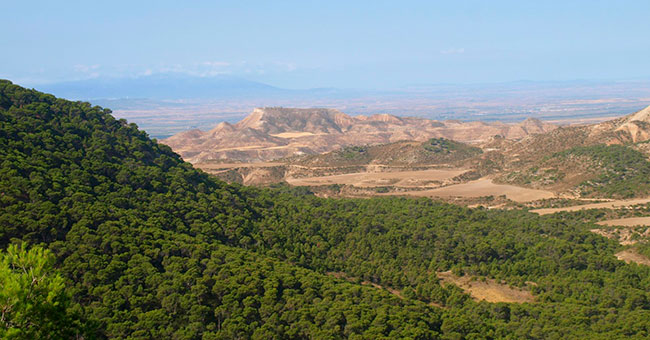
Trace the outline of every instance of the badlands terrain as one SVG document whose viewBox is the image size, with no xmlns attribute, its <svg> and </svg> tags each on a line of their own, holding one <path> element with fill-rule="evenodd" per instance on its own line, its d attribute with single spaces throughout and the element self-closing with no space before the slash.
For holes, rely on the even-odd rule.
<svg viewBox="0 0 650 340">
<path fill-rule="evenodd" d="M 233 125 L 224 121 L 209 131 L 191 130 L 177 134 L 163 141 L 170 146 L 186 160 L 195 163 L 214 160 L 265 161 L 297 155 L 324 153 L 352 145 L 370 145 L 390 143 L 400 141 L 423 141 L 433 138 L 442 138 L 471 143 L 483 141 L 497 135 L 512 139 L 517 139 L 531 134 L 545 132 L 555 129 L 554 125 L 531 119 L 518 124 L 450 121 L 438 121 L 420 118 L 401 117 L 385 114 L 353 117 L 334 109 L 295 109 L 274 107 L 255 109 L 248 117 Z"/>
<path fill-rule="evenodd" d="M 650 201 L 650 106 L 632 114 L 598 123 L 558 126 L 530 118 L 515 124 L 449 121 L 438 121 L 382 115 L 352 117 L 334 109 L 302 109 L 268 108 L 256 109 L 248 117 L 236 124 L 222 123 L 210 131 L 193 130 L 181 133 L 163 141 L 197 167 L 224 180 L 249 185 L 271 185 L 279 183 L 305 187 L 317 195 L 324 197 L 406 196 L 427 197 L 473 207 L 479 206 L 508 209 L 523 208 L 541 215 L 560 213 L 584 214 L 586 221 L 596 222 L 601 226 L 591 231 L 618 241 L 628 247 L 615 255 L 621 260 L 647 264 L 650 260 L 636 251 L 634 246 L 650 237 L 650 211 L 647 205 Z M 454 283 L 463 286 L 460 277 Z"/>
<path fill-rule="evenodd" d="M 426 194 L 425 189 L 433 189 L 463 183 L 470 189 L 459 188 L 459 196 L 479 194 L 486 196 L 493 195 L 496 191 L 512 192 L 513 197 L 545 198 L 552 195 L 541 190 L 518 188 L 493 183 L 491 179 L 480 180 L 482 175 L 477 169 L 485 170 L 493 160 L 483 157 L 488 149 L 481 144 L 504 140 L 518 140 L 534 134 L 546 133 L 558 127 L 531 118 L 517 124 L 450 121 L 437 121 L 419 118 L 399 117 L 385 114 L 353 117 L 334 109 L 307 109 L 263 108 L 255 110 L 238 124 L 221 123 L 210 131 L 190 130 L 162 140 L 185 159 L 206 171 L 228 181 L 249 184 L 264 184 L 284 182 L 294 185 L 327 187 L 333 185 L 342 185 L 339 194 L 352 196 L 374 194 Z M 441 195 L 450 196 L 446 189 Z"/>
<path fill-rule="evenodd" d="M 284 182 L 292 185 L 308 186 L 323 196 L 411 195 L 452 199 L 470 204 L 489 200 L 494 204 L 536 202 L 533 206 L 539 208 L 539 200 L 560 199 L 576 200 L 611 199 L 626 199 L 644 197 L 650 192 L 646 174 L 650 174 L 650 165 L 647 160 L 650 150 L 650 107 L 627 116 L 595 124 L 559 126 L 529 118 L 519 123 L 440 121 L 388 115 L 350 116 L 335 109 L 292 109 L 275 107 L 257 109 L 237 124 L 221 123 L 210 131 L 192 130 L 177 134 L 163 141 L 186 160 L 226 181 L 257 185 Z"/>
</svg>

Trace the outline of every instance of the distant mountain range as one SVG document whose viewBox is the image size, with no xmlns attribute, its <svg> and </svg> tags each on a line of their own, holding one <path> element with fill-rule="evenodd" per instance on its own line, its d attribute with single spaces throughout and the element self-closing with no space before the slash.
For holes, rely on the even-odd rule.
<svg viewBox="0 0 650 340">
<path fill-rule="evenodd" d="M 235 96 L 239 97 L 244 96 L 276 95 L 281 93 L 285 93 L 290 90 L 281 89 L 265 84 L 236 77 L 224 75 L 209 77 L 197 77 L 178 74 L 158 74 L 154 75 L 129 78 L 99 78 L 40 85 L 39 90 L 53 93 L 59 96 L 78 99 L 133 98 L 164 99 L 215 99 Z"/>
<path fill-rule="evenodd" d="M 518 81 L 495 83 L 457 84 L 421 84 L 382 90 L 364 89 L 344 89 L 327 87 L 303 89 L 287 89 L 232 75 L 220 75 L 200 77 L 179 73 L 156 73 L 158 74 L 128 77 L 105 77 L 41 84 L 36 86 L 38 90 L 51 92 L 57 95 L 83 100 L 98 99 L 116 99 L 133 98 L 162 100 L 167 99 L 224 99 L 234 97 L 264 97 L 313 96 L 337 98 L 356 97 L 370 95 L 374 97 L 413 96 L 441 99 L 451 96 L 455 101 L 471 98 L 504 98 L 535 97 L 539 100 L 549 96 L 558 99 L 581 99 L 617 97 L 642 97 L 647 95 L 647 90 L 650 85 L 650 80 L 622 81 L 607 81 L 585 80 L 563 81 Z"/>
<path fill-rule="evenodd" d="M 201 77 L 177 73 L 164 73 L 145 76 L 116 78 L 100 78 L 35 85 L 37 89 L 76 100 L 88 101 L 93 104 L 111 108 L 116 116 L 137 124 L 152 136 L 161 139 L 191 129 L 209 130 L 221 121 L 235 122 L 243 118 L 255 108 L 273 106 L 314 108 L 319 107 L 338 108 L 352 115 L 370 115 L 386 113 L 401 117 L 410 116 L 441 120 L 457 119 L 475 121 L 521 122 L 529 116 L 561 125 L 569 123 L 593 123 L 619 116 L 650 104 L 650 81 L 591 81 L 547 82 L 525 81 L 485 84 L 428 84 L 384 90 L 323 88 L 307 89 L 287 89 L 229 75 Z"/>
</svg>

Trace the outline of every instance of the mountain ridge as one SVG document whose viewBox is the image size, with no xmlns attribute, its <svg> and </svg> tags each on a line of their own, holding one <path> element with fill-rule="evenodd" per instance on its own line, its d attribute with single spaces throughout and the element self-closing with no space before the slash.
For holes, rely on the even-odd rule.
<svg viewBox="0 0 650 340">
<path fill-rule="evenodd" d="M 280 138 L 283 143 L 267 139 L 267 144 L 249 138 L 249 144 L 259 145 L 248 149 L 233 141 L 203 145 L 205 149 L 219 145 L 222 149 L 215 151 L 226 159 L 246 158 L 255 152 L 267 152 L 259 157 L 278 158 L 292 152 L 293 156 L 278 160 L 272 164 L 252 165 L 228 165 L 219 169 L 218 161 L 198 162 L 199 166 L 227 180 L 233 180 L 247 184 L 265 184 L 292 180 L 296 178 L 359 173 L 399 172 L 417 169 L 464 169 L 465 173 L 444 184 L 461 183 L 482 178 L 500 184 L 508 184 L 530 189 L 541 190 L 564 197 L 605 198 L 620 198 L 643 197 L 650 193 L 650 180 L 645 180 L 650 171 L 650 123 L 650 106 L 631 114 L 592 125 L 562 126 L 543 132 L 546 124 L 534 118 L 510 126 L 499 123 L 448 121 L 428 121 L 429 126 L 435 126 L 434 130 L 405 129 L 413 118 L 384 115 L 350 117 L 352 124 L 340 133 L 306 133 L 304 125 L 297 124 L 298 128 L 275 126 L 273 131 L 288 131 L 268 136 Z M 448 129 L 492 132 L 505 125 L 508 133 L 494 135 L 481 142 L 465 142 L 443 137 L 420 140 L 428 134 L 436 136 Z M 305 142 L 310 141 L 330 146 L 332 150 L 319 151 Z M 186 159 L 201 159 L 206 153 L 185 153 Z M 364 137 L 351 139 L 345 136 L 359 136 L 359 130 L 368 134 Z M 259 108 L 257 120 L 263 120 L 264 110 Z M 328 117 L 333 117 L 339 111 L 325 111 Z M 282 112 L 286 120 L 292 116 Z M 194 138 L 203 138 L 200 132 Z M 523 138 L 506 138 L 515 135 Z M 261 130 L 253 130 L 263 136 Z"/>
<path fill-rule="evenodd" d="M 345 146 L 383 144 L 405 140 L 424 141 L 433 138 L 444 138 L 457 141 L 474 143 L 486 140 L 496 135 L 511 139 L 518 139 L 533 134 L 546 132 L 555 129 L 554 125 L 530 118 L 518 124 L 475 122 L 463 122 L 455 120 L 439 121 L 413 117 L 400 117 L 388 114 L 377 114 L 369 116 L 351 116 L 335 109 L 327 108 L 297 108 L 267 107 L 254 109 L 252 113 L 236 124 L 221 123 L 209 131 L 192 130 L 180 133 L 162 141 L 191 162 L 199 162 L 215 160 L 258 161 L 265 161 L 305 154 L 315 154 L 332 151 Z M 255 133 L 256 138 L 250 139 L 242 138 Z M 247 129 L 255 130 L 241 134 Z"/>
</svg>

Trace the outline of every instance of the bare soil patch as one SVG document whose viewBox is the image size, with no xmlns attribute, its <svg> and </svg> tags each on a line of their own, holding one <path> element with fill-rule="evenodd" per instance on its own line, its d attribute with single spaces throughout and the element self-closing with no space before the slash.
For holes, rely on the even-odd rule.
<svg viewBox="0 0 650 340">
<path fill-rule="evenodd" d="M 622 228 L 600 229 L 591 229 L 590 231 L 605 237 L 618 241 L 622 245 L 632 245 L 638 243 L 641 238 L 646 238 L 650 236 L 650 229 L 646 229 L 645 232 L 640 232 L 628 227 L 624 227 Z"/>
<path fill-rule="evenodd" d="M 456 276 L 450 271 L 445 272 L 438 272 L 437 276 L 441 279 L 444 284 L 454 284 L 472 296 L 475 300 L 482 300 L 493 303 L 503 302 L 512 303 L 517 303 L 534 302 L 534 297 L 530 291 L 523 289 L 509 286 L 505 284 L 499 283 L 492 279 L 487 279 L 484 281 L 473 280 L 468 276 Z"/>
<path fill-rule="evenodd" d="M 650 259 L 642 255 L 637 253 L 632 249 L 627 249 L 615 254 L 618 259 L 626 262 L 627 263 L 635 262 L 636 263 L 648 266 L 650 266 Z"/>
<path fill-rule="evenodd" d="M 611 226 L 650 226 L 650 217 L 633 217 L 629 218 L 614 219 L 602 221 L 596 223 L 600 225 Z"/>
<path fill-rule="evenodd" d="M 536 189 L 525 188 L 512 185 L 502 184 L 496 184 L 490 179 L 485 178 L 460 184 L 456 184 L 434 189 L 408 193 L 408 195 L 430 197 L 470 197 L 499 196 L 504 195 L 509 199 L 516 202 L 526 202 L 555 197 L 554 193 L 549 191 Z"/>
<path fill-rule="evenodd" d="M 621 219 L 615 220 L 597 222 L 602 225 L 608 222 L 614 221 L 615 224 L 606 229 L 593 229 L 589 231 L 617 241 L 622 245 L 630 246 L 642 242 L 646 242 L 650 236 L 650 229 L 643 226 L 639 226 L 639 223 L 633 222 L 635 223 L 625 226 L 621 226 L 619 220 L 629 220 L 627 219 Z M 633 262 L 644 265 L 650 266 L 650 259 L 644 255 L 640 254 L 633 248 L 629 248 L 614 254 L 618 259 L 626 262 L 627 263 Z"/>
<path fill-rule="evenodd" d="M 214 170 L 243 168 L 270 167 L 285 165 L 284 163 L 278 162 L 267 162 L 245 163 L 229 163 L 207 162 L 202 163 L 197 163 L 193 165 L 199 169 L 206 170 Z"/>
<path fill-rule="evenodd" d="M 451 179 L 467 171 L 464 169 L 430 169 L 428 170 L 387 172 L 364 172 L 336 175 L 315 177 L 291 178 L 286 179 L 289 184 L 299 186 L 311 186 L 337 184 L 345 184 L 360 187 L 394 186 L 399 187 L 416 187 L 439 186 L 442 181 Z"/>
</svg>

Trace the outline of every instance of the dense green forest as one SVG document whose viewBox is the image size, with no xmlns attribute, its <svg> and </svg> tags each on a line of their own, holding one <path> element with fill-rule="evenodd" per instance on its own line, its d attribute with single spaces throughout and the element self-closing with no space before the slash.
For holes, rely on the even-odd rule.
<svg viewBox="0 0 650 340">
<path fill-rule="evenodd" d="M 232 339 L 241 338 L 334 339 L 338 338 L 485 339 L 647 338 L 650 334 L 650 268 L 616 260 L 617 243 L 588 231 L 594 225 L 570 216 L 539 216 L 523 211 L 470 209 L 424 199 L 388 198 L 360 199 L 325 199 L 316 197 L 305 189 L 282 186 L 264 189 L 224 184 L 184 162 L 167 147 L 152 140 L 134 125 L 114 118 L 109 110 L 81 102 L 71 102 L 0 80 L 0 247 L 7 250 L 11 244 L 46 248 L 55 258 L 51 275 L 65 280 L 65 295 L 71 299 L 62 314 L 83 338 L 166 339 Z M 536 302 L 519 304 L 476 302 L 458 288 L 438 284 L 437 270 L 503 280 L 512 285 L 531 289 Z M 361 283 L 366 281 L 402 292 L 398 295 Z M 331 272 L 341 273 L 349 279 L 334 277 Z M 9 269 L 0 278 L 5 283 Z"/>
</svg>

